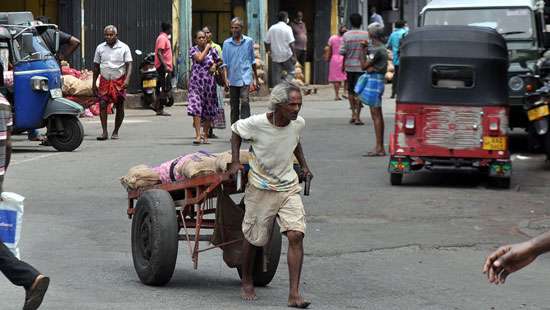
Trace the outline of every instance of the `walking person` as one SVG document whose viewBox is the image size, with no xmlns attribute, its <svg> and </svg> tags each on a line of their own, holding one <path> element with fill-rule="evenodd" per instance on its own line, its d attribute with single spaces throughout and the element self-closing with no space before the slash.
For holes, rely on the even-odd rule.
<svg viewBox="0 0 550 310">
<path fill-rule="evenodd" d="M 348 85 L 348 92 L 350 107 L 352 114 L 350 121 L 350 124 L 361 125 L 365 125 L 361 120 L 361 113 L 362 105 L 355 94 L 354 89 L 358 79 L 363 73 L 363 69 L 361 65 L 361 58 L 363 54 L 362 50 L 365 43 L 368 42 L 369 38 L 368 32 L 360 29 L 362 22 L 362 15 L 355 13 L 350 15 L 350 21 L 352 29 L 343 34 L 342 38 L 342 42 L 340 50 L 340 54 L 344 56 L 344 70 L 346 73 Z"/>
<path fill-rule="evenodd" d="M 223 124 L 225 129 L 225 113 L 223 112 L 224 106 L 224 91 L 223 86 L 216 84 L 216 90 L 218 107 L 216 119 L 220 119 L 223 118 Z M 221 60 L 222 56 L 222 49 L 220 45 L 216 43 L 212 40 L 212 36 L 211 27 L 207 25 L 208 26 L 204 26 L 202 30 L 205 34 L 207 42 L 217 51 L 221 63 L 224 64 Z M 213 131 L 215 121 L 210 128 L 208 134 L 208 138 L 214 139 L 218 138 Z"/>
<path fill-rule="evenodd" d="M 376 141 L 375 149 L 366 153 L 362 156 L 385 156 L 384 141 L 384 121 L 382 111 L 382 97 L 385 85 L 385 75 L 387 71 L 388 53 L 384 44 L 382 41 L 384 36 L 384 27 L 377 23 L 368 26 L 368 30 L 371 44 L 363 49 L 368 51 L 361 58 L 362 67 L 366 71 L 367 81 L 364 90 L 360 95 L 360 99 L 365 105 L 369 105 L 375 131 Z"/>
<path fill-rule="evenodd" d="M 224 41 L 223 46 L 223 55 L 222 55 L 226 80 L 226 91 L 230 92 L 231 124 L 235 123 L 239 118 L 243 119 L 250 116 L 249 94 L 250 90 L 255 91 L 259 85 L 255 62 L 254 49 L 254 41 L 249 37 L 242 34 L 242 30 L 243 22 L 241 18 L 236 17 L 231 20 L 231 30 L 232 36 Z"/>
<path fill-rule="evenodd" d="M 173 56 L 170 38 L 172 31 L 172 27 L 171 23 L 161 22 L 161 32 L 156 40 L 155 47 L 155 65 L 158 75 L 158 83 L 156 87 L 156 100 L 154 108 L 158 116 L 170 116 L 170 114 L 164 111 L 164 102 L 169 99 L 166 97 L 171 88 L 171 80 L 173 76 Z"/>
<path fill-rule="evenodd" d="M 295 40 L 294 45 L 294 53 L 298 62 L 304 67 L 306 62 L 307 54 L 307 45 L 308 41 L 307 28 L 305 23 L 303 20 L 303 12 L 299 10 L 296 14 L 295 18 L 290 24 L 291 29 L 292 29 Z"/>
<path fill-rule="evenodd" d="M 302 104 L 300 88 L 287 83 L 281 83 L 273 88 L 271 95 L 271 111 L 238 121 L 232 125 L 232 161 L 229 172 L 234 175 L 240 168 L 239 150 L 243 139 L 249 140 L 253 150 L 249 163 L 248 184 L 245 191 L 245 213 L 242 226 L 244 236 L 242 258 L 242 276 L 241 297 L 245 300 L 252 300 L 256 299 L 252 275 L 257 248 L 265 245 L 269 240 L 276 219 L 282 232 L 288 239 L 289 245 L 287 255 L 289 274 L 289 286 L 288 307 L 307 308 L 311 303 L 304 300 L 300 293 L 299 288 L 303 259 L 303 240 L 306 226 L 304 208 L 300 195 L 301 189 L 298 182 L 298 176 L 293 167 L 293 154 L 297 159 L 305 176 L 312 178 L 301 147 L 300 138 L 305 125 L 304 119 L 298 115 Z"/>
<path fill-rule="evenodd" d="M 42 302 L 49 285 L 50 279 L 42 274 L 29 264 L 18 259 L 4 244 L 0 239 L 0 270 L 14 285 L 23 287 L 26 292 L 23 310 L 31 310 L 38 309 Z M 0 93 L 0 194 L 3 190 L 3 182 L 5 173 L 9 165 L 11 156 L 11 132 L 12 124 L 11 108 L 7 99 Z"/>
<path fill-rule="evenodd" d="M 194 145 L 205 144 L 209 144 L 208 138 L 208 134 L 211 123 L 217 113 L 217 109 L 218 105 L 217 100 L 215 79 L 211 71 L 217 64 L 219 57 L 217 50 L 208 43 L 204 32 L 201 30 L 195 34 L 195 45 L 189 49 L 189 56 L 192 61 L 191 74 L 188 87 L 188 102 L 187 111 L 188 115 L 193 117 L 193 123 L 195 130 L 195 136 Z M 201 134 L 201 122 L 203 127 L 203 131 Z"/>
<path fill-rule="evenodd" d="M 119 131 L 124 119 L 124 103 L 126 95 L 126 90 L 129 83 L 132 70 L 132 59 L 131 52 L 128 46 L 118 39 L 118 32 L 116 26 L 109 25 L 104 28 L 104 33 L 105 41 L 97 46 L 94 56 L 93 79 L 92 89 L 95 96 L 99 98 L 100 110 L 100 117 L 102 129 L 102 134 L 96 138 L 101 141 L 108 139 L 107 122 L 107 108 L 109 104 L 113 103 L 116 110 L 115 122 L 115 126 L 110 139 L 119 139 Z M 97 87 L 96 82 L 99 76 L 99 88 Z"/>
<path fill-rule="evenodd" d="M 406 34 L 408 33 L 408 29 L 406 27 L 406 21 L 400 20 L 395 23 L 395 29 L 390 36 L 387 43 L 387 48 L 391 50 L 393 55 L 392 60 L 394 67 L 394 74 L 392 80 L 392 89 L 391 98 L 395 98 L 397 91 L 397 87 L 399 75 L 399 57 L 400 47 L 401 41 Z"/>
<path fill-rule="evenodd" d="M 295 75 L 295 70 L 296 58 L 294 54 L 294 44 L 295 40 L 292 29 L 288 24 L 289 20 L 287 12 L 281 11 L 278 15 L 278 22 L 270 27 L 267 33 L 264 44 L 267 52 L 271 56 L 272 62 L 271 75 L 272 79 L 271 81 L 272 85 L 276 85 L 282 82 L 283 78 L 291 82 Z M 287 73 L 283 77 L 283 71 Z"/>
<path fill-rule="evenodd" d="M 370 15 L 371 13 L 369 20 L 369 25 L 373 23 L 377 23 L 384 27 L 384 21 L 381 15 L 377 14 L 377 8 L 374 6 L 373 5 L 370 9 Z"/>
<path fill-rule="evenodd" d="M 340 55 L 339 51 L 341 47 L 343 38 L 342 37 L 347 30 L 346 26 L 340 26 L 338 34 L 334 35 L 330 37 L 327 44 L 329 48 L 327 57 L 329 60 L 329 71 L 328 78 L 329 82 L 333 84 L 335 93 L 335 97 L 334 100 L 341 100 L 339 93 L 340 88 L 342 83 L 344 83 L 344 89 L 347 85 L 346 82 L 347 78 L 346 73 L 343 66 L 344 56 Z"/>
</svg>

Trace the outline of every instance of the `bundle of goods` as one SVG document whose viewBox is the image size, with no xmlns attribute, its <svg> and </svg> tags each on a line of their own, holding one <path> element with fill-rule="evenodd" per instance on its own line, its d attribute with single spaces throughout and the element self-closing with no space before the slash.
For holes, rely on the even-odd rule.
<svg viewBox="0 0 550 310">
<path fill-rule="evenodd" d="M 388 58 L 387 71 L 385 77 L 385 78 L 388 83 L 392 81 L 395 73 L 395 68 L 393 62 L 393 54 L 390 50 L 386 50 L 388 51 Z"/>
<path fill-rule="evenodd" d="M 305 79 L 304 70 L 302 66 L 298 61 L 295 66 L 295 78 L 291 82 L 299 86 L 304 86 L 305 84 Z"/>
<path fill-rule="evenodd" d="M 255 62 L 260 86 L 258 87 L 263 88 L 261 87 L 265 84 L 266 78 L 265 71 L 265 67 L 264 63 L 261 59 L 260 54 L 260 48 L 259 44 L 254 44 Z"/>
<path fill-rule="evenodd" d="M 151 167 L 144 165 L 139 165 L 132 168 L 128 171 L 128 174 L 120 179 L 122 185 L 129 191 L 149 188 L 159 184 L 165 184 L 172 183 L 199 176 L 213 174 L 219 172 L 225 172 L 232 159 L 232 155 L 230 151 L 212 154 L 204 151 L 197 152 L 181 156 L 175 159 L 165 162 L 160 165 L 155 167 Z M 241 149 L 240 154 L 241 164 L 247 164 L 249 159 L 249 152 Z"/>
</svg>

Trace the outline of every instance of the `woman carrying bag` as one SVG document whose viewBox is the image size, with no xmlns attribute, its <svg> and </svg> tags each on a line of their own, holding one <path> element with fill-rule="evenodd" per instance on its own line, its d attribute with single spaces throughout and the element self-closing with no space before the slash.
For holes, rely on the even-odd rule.
<svg viewBox="0 0 550 310">
<path fill-rule="evenodd" d="M 363 49 L 364 54 L 361 58 L 361 63 L 362 67 L 366 72 L 360 78 L 356 85 L 356 92 L 360 100 L 364 105 L 369 106 L 374 126 L 376 138 L 376 145 L 374 150 L 362 155 L 367 157 L 380 156 L 385 156 L 384 139 L 384 121 L 382 111 L 382 96 L 384 92 L 385 84 L 385 75 L 387 71 L 388 53 L 383 42 L 384 34 L 384 28 L 380 24 L 374 23 L 368 26 L 368 30 L 371 44 Z"/>
</svg>

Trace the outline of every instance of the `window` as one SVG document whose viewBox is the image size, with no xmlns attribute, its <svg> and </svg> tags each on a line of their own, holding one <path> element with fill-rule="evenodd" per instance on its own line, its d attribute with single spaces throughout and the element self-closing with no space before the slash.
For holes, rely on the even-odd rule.
<svg viewBox="0 0 550 310">
<path fill-rule="evenodd" d="M 475 77 L 474 71 L 471 67 L 461 66 L 446 66 L 434 66 L 432 69 L 432 86 L 439 88 L 449 88 L 453 89 L 470 88 L 474 87 Z"/>
</svg>

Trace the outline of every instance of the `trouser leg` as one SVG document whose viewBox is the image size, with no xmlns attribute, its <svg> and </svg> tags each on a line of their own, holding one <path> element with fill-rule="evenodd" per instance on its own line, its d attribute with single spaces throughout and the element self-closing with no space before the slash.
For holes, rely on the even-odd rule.
<svg viewBox="0 0 550 310">
<path fill-rule="evenodd" d="M 40 273 L 34 268 L 30 265 L 16 258 L 10 250 L 0 241 L 0 271 L 15 285 L 24 287 L 25 289 L 29 289 L 35 279 Z"/>
<path fill-rule="evenodd" d="M 397 88 L 399 75 L 399 66 L 395 66 L 394 69 L 394 75 L 392 81 L 392 92 L 391 96 L 393 97 L 395 96 L 397 92 Z"/>
<path fill-rule="evenodd" d="M 272 85 L 273 87 L 282 82 L 281 78 L 282 79 L 281 75 L 282 67 L 282 63 L 272 62 Z"/>
<path fill-rule="evenodd" d="M 235 123 L 239 119 L 240 111 L 240 87 L 231 86 L 230 89 L 230 105 L 231 113 L 230 111 L 231 124 Z"/>
<path fill-rule="evenodd" d="M 291 81 L 295 78 L 295 63 L 292 57 L 286 61 L 282 64 L 283 66 L 283 71 L 284 69 L 287 73 L 287 76 L 284 77 L 286 80 L 290 82 Z"/>
<path fill-rule="evenodd" d="M 251 113 L 250 111 L 249 96 L 249 87 L 250 86 L 246 85 L 240 89 L 240 106 L 241 104 L 240 111 L 240 118 L 243 119 L 250 117 Z"/>
</svg>

